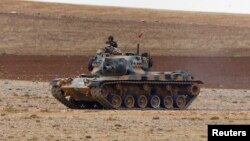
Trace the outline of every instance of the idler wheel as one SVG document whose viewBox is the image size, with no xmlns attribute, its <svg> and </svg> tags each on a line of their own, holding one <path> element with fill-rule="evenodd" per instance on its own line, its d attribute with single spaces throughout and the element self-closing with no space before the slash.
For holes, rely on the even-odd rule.
<svg viewBox="0 0 250 141">
<path fill-rule="evenodd" d="M 197 96 L 200 92 L 200 87 L 197 85 L 193 85 L 189 87 L 189 93 L 193 96 Z"/>
<path fill-rule="evenodd" d="M 148 104 L 148 100 L 146 96 L 144 95 L 139 95 L 137 98 L 136 103 L 139 108 L 146 108 L 147 104 Z"/>
<path fill-rule="evenodd" d="M 112 104 L 114 108 L 119 108 L 120 107 L 122 103 L 122 99 L 121 96 L 117 95 L 110 95 L 109 98 L 110 103 Z"/>
<path fill-rule="evenodd" d="M 170 109 L 173 107 L 174 101 L 172 97 L 173 96 L 163 96 L 161 99 L 161 104 L 163 108 Z"/>
<path fill-rule="evenodd" d="M 159 108 L 160 106 L 161 101 L 159 97 L 160 96 L 154 95 L 152 95 L 151 97 L 150 95 L 149 102 L 150 107 L 155 108 Z"/>
<path fill-rule="evenodd" d="M 180 109 L 184 109 L 186 105 L 187 101 L 186 100 L 186 96 L 182 95 L 178 95 L 175 100 L 175 106 Z"/>
<path fill-rule="evenodd" d="M 126 95 L 124 98 L 124 106 L 127 108 L 133 108 L 135 103 L 135 100 L 133 96 L 131 95 Z"/>
</svg>

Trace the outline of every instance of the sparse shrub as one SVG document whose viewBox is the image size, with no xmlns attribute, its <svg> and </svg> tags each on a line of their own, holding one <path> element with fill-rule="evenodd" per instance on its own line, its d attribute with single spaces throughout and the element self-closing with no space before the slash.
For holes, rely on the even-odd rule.
<svg viewBox="0 0 250 141">
<path fill-rule="evenodd" d="M 3 111 L 10 112 L 16 112 L 16 108 L 15 110 L 14 107 L 10 105 L 9 105 L 5 107 L 4 106 Z"/>
<path fill-rule="evenodd" d="M 93 138 L 89 135 L 88 135 L 84 137 L 88 138 L 87 139 Z"/>
<path fill-rule="evenodd" d="M 115 127 L 121 127 L 123 126 L 119 124 L 115 124 Z"/>
<path fill-rule="evenodd" d="M 161 118 L 157 117 L 153 117 L 153 120 L 159 120 Z"/>
<path fill-rule="evenodd" d="M 215 116 L 210 118 L 212 120 L 219 120 L 219 117 Z"/>
</svg>

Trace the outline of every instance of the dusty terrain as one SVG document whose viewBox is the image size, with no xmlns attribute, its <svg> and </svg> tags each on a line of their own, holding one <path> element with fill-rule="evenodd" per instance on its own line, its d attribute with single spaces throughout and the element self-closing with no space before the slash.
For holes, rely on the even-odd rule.
<svg viewBox="0 0 250 141">
<path fill-rule="evenodd" d="M 34 55 L 88 55 L 94 53 L 97 49 L 103 45 L 108 35 L 113 34 L 118 42 L 121 49 L 129 51 L 135 50 L 136 43 L 138 42 L 136 35 L 139 32 L 144 32 L 144 36 L 141 42 L 143 50 L 150 51 L 153 55 L 176 56 L 238 56 L 249 56 L 250 52 L 250 15 L 224 14 L 217 14 L 186 12 L 181 12 L 169 11 L 121 8 L 86 6 L 38 3 L 8 0 L 0 0 L 0 53 L 5 54 Z"/>
<path fill-rule="evenodd" d="M 250 90 L 212 89 L 203 89 L 199 97 L 191 106 L 188 110 L 184 111 L 151 111 L 147 110 L 143 111 L 137 110 L 129 111 L 97 110 L 69 110 L 54 100 L 50 94 L 48 82 L 15 81 L 7 80 L 0 80 L 0 129 L 0 136 L 1 140 L 84 140 L 181 140 L 207 140 L 207 124 L 249 124 L 250 120 Z"/>
<path fill-rule="evenodd" d="M 203 140 L 207 140 L 207 124 L 250 124 L 250 119 L 250 41 L 250 15 L 183 12 L 105 7 L 39 3 L 10 0 L 0 0 L 0 140 L 115 140 Z M 136 34 L 141 31 L 145 32 L 141 43 L 143 51 L 150 51 L 154 59 L 154 65 L 151 71 L 163 71 L 184 70 L 189 72 L 197 78 L 203 80 L 205 84 L 199 97 L 187 111 L 155 111 L 145 110 L 139 111 L 69 110 L 52 98 L 49 88 L 48 80 L 58 77 L 71 77 L 86 72 L 86 68 L 88 56 L 94 54 L 97 48 L 102 46 L 108 35 L 114 35 L 121 49 L 128 52 L 134 51 L 137 41 Z"/>
</svg>

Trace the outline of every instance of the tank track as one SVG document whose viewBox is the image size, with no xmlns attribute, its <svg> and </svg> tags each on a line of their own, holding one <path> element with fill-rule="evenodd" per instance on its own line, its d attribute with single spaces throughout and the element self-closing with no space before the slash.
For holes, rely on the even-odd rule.
<svg viewBox="0 0 250 141">
<path fill-rule="evenodd" d="M 59 87 L 53 86 L 51 90 L 52 92 L 52 96 L 56 99 L 61 103 L 67 107 L 73 109 L 79 109 L 80 107 L 75 103 L 74 102 L 67 99 L 66 99 L 61 90 Z"/>
<path fill-rule="evenodd" d="M 61 103 L 67 107 L 71 109 L 103 109 L 103 108 L 99 103 L 95 102 L 86 102 L 80 101 L 82 102 L 76 101 L 73 99 L 72 98 L 66 99 L 60 88 L 61 87 L 55 86 L 53 86 L 51 90 L 52 92 L 52 96 L 56 99 Z"/>
<path fill-rule="evenodd" d="M 117 109 L 121 110 L 124 109 L 124 110 L 129 108 L 122 108 L 124 107 L 119 108 L 115 108 L 107 99 L 102 93 L 101 90 L 102 87 L 106 85 L 119 84 L 155 84 L 160 85 L 173 84 L 184 85 L 188 84 L 190 85 L 199 84 L 199 82 L 195 81 L 189 81 L 179 82 L 173 81 L 171 82 L 167 81 L 163 82 L 155 81 L 120 81 L 110 81 L 106 82 L 103 82 L 100 87 L 93 88 L 91 89 L 91 93 L 94 99 L 106 109 Z M 183 110 L 188 108 L 197 97 L 198 95 L 190 97 L 187 98 L 187 102 L 185 107 L 181 109 L 177 108 L 171 108 L 171 110 Z M 167 110 L 164 108 L 157 108 L 157 110 Z M 141 109 L 139 108 L 131 108 L 134 109 Z M 153 109 L 151 108 L 143 108 L 146 109 Z"/>
<path fill-rule="evenodd" d="M 101 88 L 94 88 L 91 90 L 91 94 L 95 100 L 105 108 L 108 109 L 115 109 L 111 103 L 103 96 L 101 92 Z"/>
</svg>

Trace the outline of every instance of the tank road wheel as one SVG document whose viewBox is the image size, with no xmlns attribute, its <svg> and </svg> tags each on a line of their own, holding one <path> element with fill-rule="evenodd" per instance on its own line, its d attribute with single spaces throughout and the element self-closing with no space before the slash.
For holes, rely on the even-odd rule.
<svg viewBox="0 0 250 141">
<path fill-rule="evenodd" d="M 124 106 L 127 108 L 133 108 L 135 103 L 135 100 L 133 96 L 131 95 L 125 95 L 124 98 Z"/>
<path fill-rule="evenodd" d="M 169 109 L 173 108 L 173 106 L 174 102 L 172 96 L 164 96 L 162 97 L 161 98 L 161 104 L 163 108 Z"/>
<path fill-rule="evenodd" d="M 121 96 L 117 95 L 110 95 L 109 98 L 110 103 L 112 104 L 114 108 L 119 108 L 120 107 L 122 103 L 122 99 Z"/>
<path fill-rule="evenodd" d="M 193 96 L 197 96 L 200 92 L 200 87 L 197 85 L 193 85 L 189 87 L 188 88 L 189 94 Z"/>
<path fill-rule="evenodd" d="M 149 105 L 153 108 L 159 108 L 160 106 L 161 101 L 160 100 L 159 96 L 155 95 L 152 95 L 149 99 Z"/>
<path fill-rule="evenodd" d="M 175 100 L 175 106 L 180 109 L 184 109 L 186 105 L 187 101 L 186 100 L 186 96 L 182 95 L 178 95 Z"/>
<path fill-rule="evenodd" d="M 148 100 L 146 96 L 144 95 L 139 95 L 137 98 L 136 103 L 139 108 L 146 108 L 147 104 L 148 104 Z"/>
</svg>

